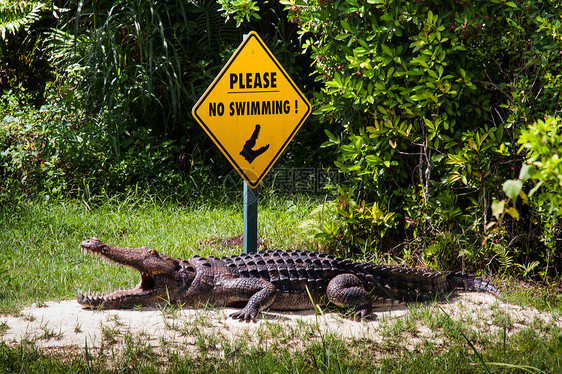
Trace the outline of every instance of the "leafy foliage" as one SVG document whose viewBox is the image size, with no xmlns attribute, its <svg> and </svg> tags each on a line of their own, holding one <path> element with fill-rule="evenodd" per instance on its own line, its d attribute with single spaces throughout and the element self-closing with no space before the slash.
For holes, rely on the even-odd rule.
<svg viewBox="0 0 562 374">
<path fill-rule="evenodd" d="M 223 11 L 227 21 L 229 20 L 231 16 L 236 20 L 236 26 L 239 27 L 245 19 L 248 23 L 252 18 L 261 19 L 261 18 L 258 12 L 259 8 L 255 1 L 249 0 L 238 0 L 234 1 L 224 0 L 219 0 L 217 1 L 221 6 L 221 10 Z"/>
<path fill-rule="evenodd" d="M 39 19 L 39 13 L 42 11 L 46 4 L 38 1 L 24 1 L 2 0 L 0 2 L 0 36 L 2 40 L 5 40 L 8 34 L 14 34 L 23 27 L 29 26 L 30 24 Z"/>
<path fill-rule="evenodd" d="M 4 113 L 9 113 L 0 122 L 0 202 L 21 194 L 49 197 L 55 197 L 67 194 L 88 198 L 95 194 L 124 191 L 137 188 L 157 192 L 160 188 L 175 189 L 180 196 L 188 188 L 180 188 L 187 183 L 168 160 L 173 159 L 178 150 L 172 142 L 161 142 L 151 134 L 151 130 L 147 128 L 138 128 L 134 134 L 128 134 L 122 145 L 126 152 L 117 153 L 111 142 L 115 135 L 112 127 L 106 125 L 104 118 L 94 121 L 87 117 L 82 109 L 77 108 L 73 111 L 61 110 L 61 104 L 51 97 L 51 104 L 42 105 L 38 110 L 28 106 L 21 106 L 18 100 L 13 100 L 14 93 L 5 96 L 1 108 Z M 127 134 L 120 134 L 123 138 Z"/>
<path fill-rule="evenodd" d="M 224 43 L 232 44 L 238 41 L 237 34 L 231 24 L 225 24 L 217 11 L 216 3 L 209 1 L 194 2 L 187 5 L 180 1 L 165 4 L 149 0 L 132 2 L 122 1 L 107 3 L 94 3 L 89 7 L 78 7 L 75 14 L 69 10 L 60 16 L 67 22 L 52 30 L 47 40 L 51 54 L 52 63 L 65 69 L 61 76 L 64 80 L 67 75 L 77 71 L 80 75 L 77 88 L 85 107 L 92 113 L 109 113 L 108 120 L 112 118 L 111 112 L 117 113 L 114 126 L 118 127 L 129 118 L 142 125 L 151 127 L 161 134 L 186 133 L 192 126 L 184 126 L 190 120 L 185 109 L 202 89 L 212 72 L 205 72 L 205 66 L 218 63 L 220 58 L 215 51 Z"/>
<path fill-rule="evenodd" d="M 44 82 L 53 79 L 40 48 L 43 20 L 49 14 L 47 10 L 52 7 L 51 3 L 47 3 L 28 1 L 0 1 L 0 91 L 9 90 L 16 87 L 27 92 L 26 100 L 40 105 Z"/>
<path fill-rule="evenodd" d="M 538 270 L 539 275 L 546 277 L 551 265 L 561 261 L 560 248 L 557 242 L 562 232 L 562 228 L 559 223 L 559 218 L 562 214 L 562 166 L 559 156 L 562 151 L 562 139 L 560 133 L 560 117 L 548 117 L 544 122 L 541 118 L 522 131 L 517 142 L 521 145 L 520 151 L 527 151 L 526 159 L 521 168 L 519 178 L 505 181 L 503 185 L 503 190 L 508 199 L 494 200 L 492 206 L 492 212 L 498 221 L 490 223 L 491 235 L 506 231 L 502 224 L 506 214 L 515 220 L 519 220 L 524 210 L 530 210 L 533 224 L 539 224 L 543 229 L 541 244 L 546 248 L 538 253 L 542 261 L 536 260 L 526 265 L 517 264 L 527 274 L 536 268 L 541 262 L 546 264 L 546 268 Z M 525 194 L 524 183 L 532 184 L 530 191 Z M 518 199 L 525 205 L 518 204 Z"/>
<path fill-rule="evenodd" d="M 338 151 L 336 166 L 349 177 L 350 184 L 341 186 L 336 206 L 343 220 L 346 234 L 334 237 L 336 243 L 355 248 L 374 248 L 377 254 L 390 253 L 405 258 L 413 257 L 421 262 L 446 266 L 483 267 L 492 264 L 487 260 L 494 255 L 493 245 L 509 245 L 508 239 L 517 248 L 508 248 L 531 262 L 543 249 L 532 249 L 537 240 L 513 241 L 520 226 L 512 226 L 509 232 L 494 238 L 487 236 L 492 199 L 503 194 L 501 185 L 521 159 L 514 144 L 527 123 L 560 109 L 559 79 L 562 66 L 559 58 L 562 42 L 559 37 L 562 8 L 558 2 L 546 0 L 520 1 L 455 1 L 351 0 L 343 2 L 327 0 L 283 0 L 293 22 L 299 25 L 301 37 L 313 57 L 317 80 L 324 86 L 316 98 L 317 114 L 330 124 L 326 147 L 335 146 Z"/>
</svg>

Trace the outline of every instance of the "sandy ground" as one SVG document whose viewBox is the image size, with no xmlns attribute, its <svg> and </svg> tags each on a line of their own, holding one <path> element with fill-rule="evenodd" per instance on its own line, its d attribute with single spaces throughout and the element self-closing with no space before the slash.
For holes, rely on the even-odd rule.
<svg viewBox="0 0 562 374">
<path fill-rule="evenodd" d="M 22 310 L 18 316 L 0 316 L 0 339 L 14 346 L 25 340 L 32 341 L 39 347 L 57 349 L 73 348 L 77 349 L 98 347 L 109 344 L 124 344 L 126 335 L 139 337 L 148 344 L 155 346 L 171 343 L 184 346 L 196 346 L 200 336 L 215 337 L 233 342 L 240 338 L 252 341 L 262 341 L 265 330 L 270 338 L 277 334 L 287 336 L 286 330 L 301 331 L 313 325 L 316 334 L 335 333 L 345 338 L 368 339 L 377 342 L 383 341 L 384 327 L 406 317 L 411 311 L 407 306 L 399 306 L 390 310 L 377 311 L 376 316 L 373 320 L 358 322 L 344 318 L 337 313 L 327 313 L 322 316 L 316 316 L 313 311 L 295 312 L 266 312 L 254 323 L 237 322 L 227 316 L 236 309 L 195 310 L 185 309 L 166 312 L 158 309 L 93 311 L 82 307 L 74 300 L 55 302 L 48 302 L 38 307 L 33 305 Z M 503 303 L 491 294 L 462 293 L 450 302 L 429 305 L 437 314 L 441 307 L 453 320 L 474 321 L 474 328 L 493 330 L 503 328 L 501 321 L 509 318 L 509 334 L 514 333 L 540 320 L 545 323 L 552 323 L 562 326 L 561 318 L 532 309 Z M 428 326 L 417 325 L 416 339 L 439 339 Z M 304 336 L 295 332 L 294 336 Z"/>
</svg>

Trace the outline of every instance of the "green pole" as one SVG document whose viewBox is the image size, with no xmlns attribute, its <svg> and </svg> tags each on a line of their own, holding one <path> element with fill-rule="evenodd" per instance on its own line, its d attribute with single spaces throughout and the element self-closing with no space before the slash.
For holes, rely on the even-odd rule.
<svg viewBox="0 0 562 374">
<path fill-rule="evenodd" d="M 258 199 L 257 189 L 253 189 L 245 182 L 243 182 L 243 192 L 244 216 L 243 249 L 244 253 L 250 253 L 257 252 L 257 197 Z M 244 33 L 243 40 L 249 35 Z"/>
<path fill-rule="evenodd" d="M 244 223 L 243 242 L 243 247 L 244 253 L 251 253 L 257 251 L 257 200 L 258 196 L 257 189 L 253 189 L 245 182 L 243 182 Z"/>
</svg>

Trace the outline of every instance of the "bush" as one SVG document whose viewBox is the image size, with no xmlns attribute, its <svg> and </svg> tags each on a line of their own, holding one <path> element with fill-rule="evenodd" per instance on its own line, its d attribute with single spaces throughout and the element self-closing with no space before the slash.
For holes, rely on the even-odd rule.
<svg viewBox="0 0 562 374">
<path fill-rule="evenodd" d="M 549 274 L 550 266 L 559 271 L 562 264 L 562 248 L 558 239 L 562 233 L 562 228 L 559 222 L 559 218 L 562 214 L 562 161 L 559 156 L 562 152 L 562 136 L 559 132 L 562 123 L 561 117 L 549 117 L 544 121 L 539 119 L 527 128 L 522 130 L 518 142 L 521 146 L 519 150 L 527 152 L 526 159 L 521 168 L 519 178 L 508 180 L 502 185 L 507 199 L 494 200 L 492 204 L 492 211 L 497 220 L 489 225 L 491 235 L 502 234 L 509 237 L 510 233 L 502 223 L 506 214 L 513 219 L 519 220 L 523 214 L 527 225 L 531 226 L 526 235 L 531 236 L 534 230 L 540 242 L 536 249 L 531 253 L 522 253 L 526 256 L 525 261 L 520 261 L 516 263 L 522 272 L 526 275 L 531 272 L 537 272 L 540 276 L 545 278 Z M 532 188 L 526 194 L 524 187 L 525 182 Z M 515 253 L 521 258 L 521 253 Z"/>
<path fill-rule="evenodd" d="M 470 1 L 459 0 L 437 1 L 370 0 L 366 1 L 284 0 L 292 21 L 299 25 L 301 36 L 313 57 L 317 80 L 323 84 L 322 92 L 317 95 L 317 115 L 330 123 L 326 145 L 338 148 L 337 168 L 349 176 L 350 184 L 340 186 L 336 205 L 344 224 L 334 242 L 358 249 L 369 248 L 378 254 L 390 253 L 400 257 L 413 257 L 423 263 L 441 267 L 465 267 L 469 269 L 502 266 L 496 261 L 489 261 L 498 248 L 505 248 L 521 226 L 514 224 L 506 235 L 484 241 L 491 218 L 490 209 L 493 198 L 502 196 L 502 183 L 513 175 L 523 155 L 517 153 L 516 142 L 522 129 L 528 124 L 561 108 L 559 87 L 562 65 L 559 55 L 562 45 L 560 37 L 562 7 L 558 1 L 541 0 L 519 1 Z M 508 250 L 540 253 L 542 249 L 533 247 L 537 240 L 529 240 Z"/>
<path fill-rule="evenodd" d="M 137 189 L 160 194 L 167 190 L 166 195 L 180 197 L 203 180 L 189 179 L 180 171 L 200 167 L 196 164 L 182 165 L 188 160 L 179 160 L 180 147 L 172 141 L 164 141 L 153 134 L 151 128 L 139 127 L 129 130 L 124 126 L 121 133 L 102 117 L 91 118 L 82 110 L 51 96 L 46 104 L 37 109 L 32 105 L 23 103 L 22 94 L 9 90 L 1 99 L 0 110 L 4 115 L 0 122 L 0 201 L 19 195 L 52 197 L 71 196 L 88 197 L 95 194 L 112 194 Z"/>
</svg>

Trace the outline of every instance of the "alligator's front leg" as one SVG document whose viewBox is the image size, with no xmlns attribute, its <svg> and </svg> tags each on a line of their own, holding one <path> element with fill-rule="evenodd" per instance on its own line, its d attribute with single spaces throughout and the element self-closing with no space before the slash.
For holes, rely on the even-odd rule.
<svg viewBox="0 0 562 374">
<path fill-rule="evenodd" d="M 254 320 L 258 314 L 260 312 L 271 306 L 275 300 L 276 294 L 276 289 L 274 285 L 267 280 L 256 278 L 245 278 L 235 278 L 229 281 L 224 285 L 227 290 L 235 295 L 245 295 L 244 300 L 249 300 L 244 308 L 237 312 L 230 314 L 230 317 L 237 319 L 248 321 Z"/>
</svg>

